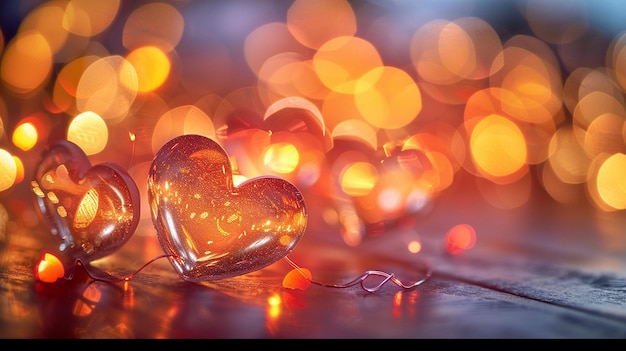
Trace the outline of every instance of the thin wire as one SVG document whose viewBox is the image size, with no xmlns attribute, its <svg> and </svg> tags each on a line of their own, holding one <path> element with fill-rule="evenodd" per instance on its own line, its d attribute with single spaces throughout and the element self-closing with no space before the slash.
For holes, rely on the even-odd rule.
<svg viewBox="0 0 626 351">
<path fill-rule="evenodd" d="M 77 263 L 83 266 L 89 277 L 95 280 L 109 282 L 124 281 L 128 281 L 150 264 L 158 260 L 163 258 L 172 257 L 173 255 L 164 254 L 154 258 L 147 262 L 134 272 L 130 274 L 120 278 L 111 276 L 105 278 L 103 277 L 96 277 L 93 273 L 89 271 L 88 267 L 93 267 L 89 265 L 86 265 L 79 260 L 78 259 Z M 68 279 L 72 279 L 73 273 L 72 274 Z"/>
<path fill-rule="evenodd" d="M 428 263 L 424 263 L 426 272 L 421 279 L 409 284 L 403 282 L 392 273 L 376 270 L 370 270 L 366 271 L 360 276 L 344 284 L 331 284 L 318 282 L 311 279 L 304 273 L 302 269 L 287 256 L 283 258 L 306 279 L 312 283 L 323 287 L 340 288 L 348 288 L 360 283 L 361 288 L 366 291 L 372 293 L 377 291 L 390 281 L 401 288 L 410 289 L 420 285 L 427 281 L 432 276 L 432 269 Z M 154 258 L 147 262 L 134 272 L 130 274 L 120 278 L 109 276 L 105 278 L 96 276 L 87 268 L 91 265 L 86 265 L 79 260 L 76 263 L 82 265 L 91 279 L 98 281 L 112 282 L 123 281 L 128 281 L 150 264 L 160 259 L 173 257 L 173 255 L 164 254 Z M 377 276 L 385 278 L 373 287 L 365 286 L 365 281 L 372 276 Z M 74 272 L 67 279 L 72 279 Z"/>
<path fill-rule="evenodd" d="M 428 263 L 424 263 L 426 272 L 423 278 L 410 284 L 406 284 L 396 277 L 394 274 L 376 270 L 370 270 L 366 271 L 360 276 L 349 282 L 342 284 L 328 284 L 315 281 L 309 278 L 296 263 L 293 262 L 289 257 L 285 256 L 284 259 L 306 279 L 312 283 L 320 286 L 336 288 L 347 288 L 360 283 L 361 288 L 366 291 L 372 293 L 377 291 L 385 284 L 390 281 L 396 285 L 405 289 L 410 289 L 422 284 L 428 280 L 432 274 L 432 269 Z M 368 287 L 364 285 L 367 278 L 372 276 L 379 276 L 384 278 L 383 280 L 373 287 Z"/>
</svg>

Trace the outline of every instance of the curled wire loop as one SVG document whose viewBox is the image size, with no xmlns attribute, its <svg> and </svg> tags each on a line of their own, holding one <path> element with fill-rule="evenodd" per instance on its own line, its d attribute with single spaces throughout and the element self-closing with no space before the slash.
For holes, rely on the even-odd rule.
<svg viewBox="0 0 626 351">
<path fill-rule="evenodd" d="M 370 270 L 366 271 L 360 276 L 347 283 L 341 284 L 329 284 L 318 282 L 308 278 L 298 265 L 286 256 L 283 258 L 303 276 L 312 283 L 320 286 L 336 288 L 347 288 L 359 284 L 363 290 L 372 293 L 377 291 L 390 281 L 401 288 L 410 289 L 422 284 L 428 280 L 432 274 L 432 270 L 429 264 L 425 263 L 425 270 L 426 272 L 420 280 L 407 284 L 400 280 L 392 273 L 376 270 Z M 385 278 L 372 287 L 365 286 L 366 279 L 367 280 L 373 276 L 383 277 Z"/>
</svg>

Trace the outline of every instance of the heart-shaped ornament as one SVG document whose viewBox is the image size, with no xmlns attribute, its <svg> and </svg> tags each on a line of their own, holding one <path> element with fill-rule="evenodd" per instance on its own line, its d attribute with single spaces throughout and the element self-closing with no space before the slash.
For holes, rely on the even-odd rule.
<svg viewBox="0 0 626 351">
<path fill-rule="evenodd" d="M 70 141 L 62 140 L 47 147 L 36 170 L 35 178 L 31 183 L 41 217 L 48 223 L 52 233 L 57 239 L 60 257 L 68 267 L 72 267 L 77 260 L 85 264 L 110 254 L 127 242 L 134 232 L 138 224 L 140 216 L 140 196 L 136 184 L 126 171 L 114 163 L 103 163 L 93 166 L 82 149 Z M 73 271 L 69 269 L 65 272 L 70 275 Z"/>
<path fill-rule="evenodd" d="M 217 142 L 204 136 L 187 134 L 176 137 L 167 142 L 157 153 L 149 170 L 148 195 L 152 219 L 161 245 L 172 265 L 183 280 L 196 282 L 221 279 L 244 274 L 261 269 L 283 258 L 293 249 L 303 236 L 307 223 L 307 214 L 303 196 L 295 186 L 282 178 L 271 176 L 253 178 L 234 186 L 231 165 L 227 153 Z"/>
</svg>

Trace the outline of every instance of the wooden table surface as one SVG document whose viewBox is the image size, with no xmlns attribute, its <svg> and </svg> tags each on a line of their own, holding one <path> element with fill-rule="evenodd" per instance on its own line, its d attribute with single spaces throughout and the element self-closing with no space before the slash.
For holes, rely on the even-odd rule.
<svg viewBox="0 0 626 351">
<path fill-rule="evenodd" d="M 319 224 L 315 210 L 310 215 L 310 225 L 304 238 L 288 257 L 296 263 L 311 270 L 314 280 L 324 283 L 344 283 L 369 270 L 386 271 L 407 282 L 418 280 L 424 274 L 424 263 L 432 266 L 432 276 L 423 284 L 406 290 L 389 282 L 376 292 L 366 292 L 358 285 L 346 288 L 311 285 L 306 291 L 282 288 L 281 280 L 292 267 L 282 260 L 264 269 L 239 277 L 203 283 L 182 282 L 166 260 L 156 260 L 126 283 L 94 281 L 79 266 L 73 279 L 50 284 L 36 281 L 32 270 L 49 237 L 45 228 L 24 229 L 15 223 L 8 225 L 0 251 L 0 338 L 453 338 L 626 338 L 626 215 L 621 212 L 601 212 L 585 206 L 565 206 L 538 195 L 525 207 L 507 210 L 497 209 L 481 201 L 465 182 L 465 197 L 443 196 L 433 203 L 432 208 L 374 237 L 367 237 L 356 247 L 346 246 L 339 238 L 338 229 Z M 132 273 L 144 263 L 162 253 L 152 229 L 144 225 L 122 249 L 92 266 L 119 277 Z M 475 228 L 478 240 L 473 248 L 456 255 L 448 254 L 444 248 L 444 233 L 457 222 L 469 224 Z M 409 254 L 405 243 L 416 238 L 423 243 L 422 252 Z"/>
</svg>

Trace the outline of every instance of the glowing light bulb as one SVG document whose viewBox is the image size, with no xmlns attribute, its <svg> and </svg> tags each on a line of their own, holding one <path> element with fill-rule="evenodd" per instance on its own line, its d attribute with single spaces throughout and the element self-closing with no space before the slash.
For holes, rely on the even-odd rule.
<svg viewBox="0 0 626 351">
<path fill-rule="evenodd" d="M 63 265 L 60 259 L 54 255 L 50 253 L 44 253 L 35 268 L 35 277 L 40 281 L 48 283 L 52 283 L 57 281 L 58 279 L 63 278 L 65 274 L 65 270 Z"/>
<path fill-rule="evenodd" d="M 310 270 L 303 268 L 293 269 L 285 275 L 282 282 L 282 286 L 286 288 L 291 289 L 306 290 L 310 286 L 312 277 Z"/>
</svg>

